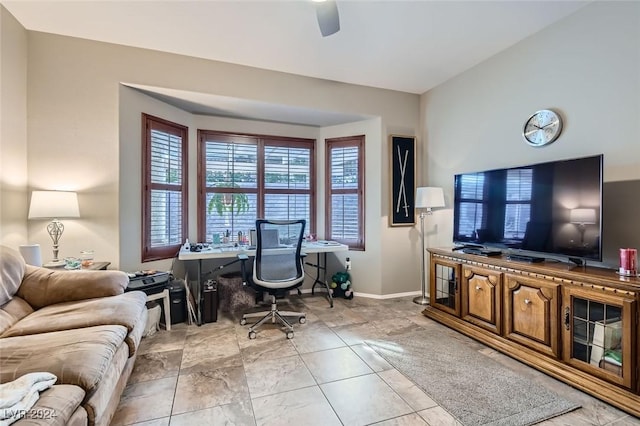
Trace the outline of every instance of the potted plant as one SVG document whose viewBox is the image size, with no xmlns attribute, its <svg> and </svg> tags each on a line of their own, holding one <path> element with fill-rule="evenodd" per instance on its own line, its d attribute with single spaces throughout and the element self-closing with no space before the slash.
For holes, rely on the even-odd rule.
<svg viewBox="0 0 640 426">
<path fill-rule="evenodd" d="M 221 216 L 226 213 L 239 214 L 247 212 L 250 208 L 248 196 L 244 193 L 215 193 L 208 202 L 208 213 L 210 214 L 214 211 Z M 235 183 L 232 187 L 238 187 Z"/>
</svg>

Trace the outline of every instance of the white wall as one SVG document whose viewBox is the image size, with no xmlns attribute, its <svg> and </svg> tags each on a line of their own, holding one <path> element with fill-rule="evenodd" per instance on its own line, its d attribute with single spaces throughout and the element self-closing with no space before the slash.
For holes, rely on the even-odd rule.
<svg viewBox="0 0 640 426">
<path fill-rule="evenodd" d="M 326 139 L 336 138 L 346 136 L 365 135 L 365 219 L 365 251 L 351 251 L 347 253 L 340 253 L 328 259 L 328 270 L 333 271 L 345 270 L 346 257 L 350 258 L 352 265 L 350 273 L 353 288 L 355 292 L 378 295 L 383 294 L 382 271 L 390 265 L 383 264 L 381 255 L 382 251 L 381 242 L 385 229 L 380 229 L 379 224 L 382 213 L 381 202 L 382 194 L 380 182 L 381 178 L 382 157 L 381 152 L 387 141 L 382 134 L 381 119 L 372 119 L 359 122 L 322 128 L 318 142 L 318 195 L 321 208 L 318 217 L 318 235 L 324 237 L 325 219 L 324 197 L 326 188 L 324 184 L 326 177 L 324 166 L 326 159 Z"/>
<path fill-rule="evenodd" d="M 525 164 L 604 153 L 604 182 L 640 180 L 640 36 L 640 2 L 594 2 L 570 16 L 428 92 L 421 97 L 421 114 L 424 125 L 423 135 L 426 145 L 422 157 L 430 184 L 445 187 L 447 205 L 451 206 L 454 173 Z M 637 224 L 628 223 L 626 236 L 613 237 L 606 229 L 615 227 L 621 210 L 634 210 L 640 215 L 638 190 L 621 199 L 613 200 L 607 197 L 605 183 L 605 202 L 603 242 L 606 262 L 616 262 L 618 246 L 640 247 L 640 231 Z M 563 133 L 557 141 L 547 147 L 535 148 L 526 145 L 521 135 L 524 122 L 534 111 L 545 108 L 557 109 L 563 116 L 565 123 Z M 452 211 L 448 209 L 434 214 L 433 221 L 439 228 L 433 245 L 444 246 L 452 244 Z"/>
<path fill-rule="evenodd" d="M 27 189 L 27 106 L 26 102 L 27 80 L 27 32 L 4 7 L 0 5 L 0 244 L 15 248 L 28 242 L 27 237 L 28 194 Z"/>
<path fill-rule="evenodd" d="M 169 268 L 168 262 L 140 263 L 140 218 L 139 214 L 140 146 L 141 131 L 139 126 L 141 110 L 190 126 L 190 146 L 195 146 L 197 128 L 205 128 L 286 135 L 319 137 L 321 129 L 194 116 L 145 97 L 128 88 L 121 87 L 121 83 L 131 83 L 227 96 L 298 107 L 380 117 L 367 151 L 372 154 L 367 186 L 368 213 L 367 241 L 390 240 L 395 246 L 389 247 L 390 258 L 406 258 L 416 251 L 405 238 L 388 238 L 386 234 L 395 235 L 399 231 L 386 227 L 387 132 L 416 134 L 419 127 L 419 96 L 415 95 L 315 79 L 182 56 L 29 31 L 29 62 L 28 85 L 29 183 L 32 189 L 67 189 L 79 191 L 82 219 L 65 221 L 66 229 L 61 245 L 61 256 L 73 255 L 86 248 L 95 249 L 97 259 L 111 261 L 113 267 L 125 269 Z M 190 149 L 190 195 L 190 236 L 196 237 L 195 195 L 196 150 Z M 35 242 L 50 246 L 42 223 L 29 223 L 29 234 Z M 420 288 L 415 274 L 411 272 L 398 282 L 416 291 Z M 396 292 L 392 285 L 385 289 L 374 282 L 375 291 Z M 386 258 L 376 282 L 380 282 L 387 264 Z M 378 258 L 375 246 L 371 246 L 375 262 Z M 368 275 L 361 283 L 371 283 Z"/>
</svg>

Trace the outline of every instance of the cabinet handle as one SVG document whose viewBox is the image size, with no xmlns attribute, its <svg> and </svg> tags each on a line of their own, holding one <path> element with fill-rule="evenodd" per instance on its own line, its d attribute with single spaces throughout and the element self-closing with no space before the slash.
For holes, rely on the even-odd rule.
<svg viewBox="0 0 640 426">
<path fill-rule="evenodd" d="M 479 286 L 475 286 L 475 290 L 478 291 L 482 290 L 481 289 L 481 287 Z"/>
<path fill-rule="evenodd" d="M 564 317 L 564 325 L 566 330 L 570 330 L 570 309 L 568 306 L 565 308 Z"/>
<path fill-rule="evenodd" d="M 532 302 L 532 301 L 528 299 L 524 299 L 524 303 L 527 305 L 531 304 Z"/>
</svg>

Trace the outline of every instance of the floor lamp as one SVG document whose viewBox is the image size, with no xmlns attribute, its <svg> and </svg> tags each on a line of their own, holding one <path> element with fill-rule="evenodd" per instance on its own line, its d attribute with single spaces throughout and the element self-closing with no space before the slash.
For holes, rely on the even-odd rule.
<svg viewBox="0 0 640 426">
<path fill-rule="evenodd" d="M 53 260 L 42 266 L 49 267 L 60 266 L 64 264 L 64 260 L 58 260 L 59 242 L 64 230 L 64 225 L 60 222 L 59 218 L 76 218 L 80 217 L 77 195 L 75 192 L 61 191 L 33 191 L 32 193 L 28 216 L 29 219 L 36 219 L 47 218 L 53 220 L 47 225 L 47 230 L 53 242 Z"/>
<path fill-rule="evenodd" d="M 426 294 L 425 252 L 424 221 L 425 215 L 432 215 L 432 208 L 441 207 L 445 207 L 443 189 L 438 187 L 420 187 L 416 189 L 415 208 L 421 210 L 420 214 L 421 248 L 421 262 L 421 296 L 414 298 L 414 303 L 422 305 L 429 305 L 429 299 Z"/>
</svg>

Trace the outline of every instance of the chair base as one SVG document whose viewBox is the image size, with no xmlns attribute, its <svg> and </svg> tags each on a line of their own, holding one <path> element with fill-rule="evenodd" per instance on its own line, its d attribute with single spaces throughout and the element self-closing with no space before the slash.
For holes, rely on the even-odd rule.
<svg viewBox="0 0 640 426">
<path fill-rule="evenodd" d="M 278 311 L 276 303 L 276 298 L 272 294 L 271 299 L 271 310 L 269 311 L 244 314 L 240 323 L 241 325 L 245 325 L 248 318 L 262 318 L 249 327 L 249 332 L 248 337 L 253 340 L 256 336 L 256 329 L 270 319 L 272 323 L 276 323 L 276 320 L 280 322 L 286 329 L 286 337 L 289 339 L 293 338 L 293 325 L 284 317 L 293 317 L 298 318 L 298 321 L 303 325 L 306 321 L 306 314 L 304 313 L 287 311 Z"/>
</svg>

